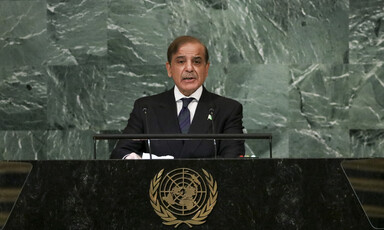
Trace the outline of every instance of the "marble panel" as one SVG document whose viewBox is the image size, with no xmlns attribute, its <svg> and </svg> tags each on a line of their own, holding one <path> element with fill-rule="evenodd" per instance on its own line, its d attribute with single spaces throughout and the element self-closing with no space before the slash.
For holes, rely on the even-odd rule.
<svg viewBox="0 0 384 230">
<path fill-rule="evenodd" d="M 283 128 L 277 128 L 279 129 L 271 130 L 270 133 L 272 133 L 272 158 L 288 158 L 290 157 L 289 150 L 289 129 Z M 260 156 L 263 158 L 269 158 L 269 152 L 265 152 Z M 262 130 L 259 132 L 268 132 L 268 130 Z"/>
<path fill-rule="evenodd" d="M 335 1 L 333 0 L 293 0 L 289 2 L 289 22 L 288 31 L 289 46 L 288 50 L 291 59 L 290 63 L 318 63 L 337 64 L 348 63 L 348 37 L 349 33 L 348 28 L 348 9 L 349 5 L 348 0 Z"/>
<path fill-rule="evenodd" d="M 165 0 L 139 1 L 132 0 L 108 1 L 98 0 L 94 1 L 28 0 L 24 1 L 0 0 L 0 129 L 4 137 L 13 140 L 1 144 L 3 159 L 46 159 L 46 136 L 49 129 L 49 159 L 91 159 L 94 148 L 88 142 L 94 133 L 109 130 L 122 130 L 125 126 L 134 102 L 137 98 L 162 92 L 173 87 L 173 82 L 167 75 L 165 67 L 167 46 L 176 36 L 187 34 L 197 36 L 205 43 L 210 51 L 211 65 L 209 76 L 205 84 L 208 90 L 239 101 L 244 105 L 244 125 L 248 132 L 273 132 L 274 157 L 373 157 L 382 156 L 382 130 L 384 126 L 384 95 L 383 0 L 344 0 L 292 1 L 266 0 L 205 0 L 187 1 Z M 269 157 L 269 145 L 259 140 L 248 145 L 249 154 L 262 158 Z M 113 142 L 101 142 L 100 146 L 100 159 L 107 159 Z M 81 153 L 77 155 L 74 145 L 81 149 Z"/>
<path fill-rule="evenodd" d="M 28 130 L 10 131 L 6 131 L 0 130 L 0 160 L 42 160 L 46 159 L 46 146 L 47 132 L 42 130 L 33 130 L 35 131 Z"/>
<path fill-rule="evenodd" d="M 106 68 L 103 66 L 89 65 L 84 65 L 80 66 L 53 66 L 49 68 L 48 75 L 48 117 L 48 121 L 49 129 L 59 130 L 72 129 L 86 130 L 93 129 L 101 129 L 106 125 L 105 116 L 107 112 L 107 103 L 105 99 L 104 91 L 106 87 Z"/>
<path fill-rule="evenodd" d="M 152 65 L 165 64 L 166 60 L 166 52 L 168 45 L 166 39 L 167 38 L 168 18 L 169 12 L 165 1 L 143 1 L 130 0 L 126 1 L 109 1 L 108 31 L 108 59 L 110 64 L 123 64 L 127 63 L 131 65 L 145 64 Z"/>
<path fill-rule="evenodd" d="M 47 0 L 23 0 L 23 2 L 44 2 Z M 1 1 L 8 2 L 12 2 L 21 1 L 19 0 L 0 0 L 1 3 Z"/>
<path fill-rule="evenodd" d="M 169 34 L 173 37 L 187 34 L 199 37 L 207 46 L 210 51 L 212 59 L 212 63 L 226 64 L 231 63 L 285 63 L 280 56 L 284 55 L 288 58 L 286 50 L 287 28 L 288 3 L 283 1 L 269 1 L 265 0 L 251 1 L 232 1 L 224 0 L 222 1 L 170 1 L 169 5 L 171 16 L 169 20 Z"/>
<path fill-rule="evenodd" d="M 247 129 L 247 133 L 272 133 L 272 158 L 289 158 L 289 135 L 288 137 L 289 131 L 285 128 L 278 128 L 280 129 L 268 130 Z M 265 158 L 270 158 L 270 150 L 269 139 L 258 139 L 252 140 L 250 139 L 245 141 L 246 157 Z"/>
<path fill-rule="evenodd" d="M 98 131 L 91 130 L 87 130 L 68 129 L 64 130 L 52 130 L 48 131 L 47 136 L 47 160 L 58 160 L 71 159 L 86 160 L 93 159 L 94 149 L 93 135 Z M 97 159 L 108 159 L 109 153 L 107 150 L 107 144 L 103 141 L 99 141 L 96 146 L 98 153 Z"/>
<path fill-rule="evenodd" d="M 224 11 L 224 27 L 227 34 L 228 44 L 225 48 L 228 49 L 228 57 L 227 61 L 232 64 L 242 64 L 244 63 L 255 64 L 266 63 L 264 64 L 283 63 L 291 62 L 288 52 L 287 42 L 288 30 L 288 2 L 275 0 L 261 0 L 253 1 L 243 0 L 241 1 L 228 1 L 228 10 Z"/>
<path fill-rule="evenodd" d="M 211 74 L 215 80 L 220 78 L 220 81 L 214 81 L 216 86 L 213 91 L 225 96 L 239 101 L 243 105 L 244 125 L 247 129 L 270 129 L 286 127 L 288 118 L 288 94 L 287 90 L 289 78 L 289 71 L 287 66 L 278 64 L 262 65 L 231 65 L 227 67 L 219 66 L 212 68 Z M 223 78 L 220 74 L 225 74 Z"/>
<path fill-rule="evenodd" d="M 1 2 L 1 6 L 0 11 L 1 13 L 2 25 L 0 29 L 0 34 L 4 37 L 25 37 L 32 34 L 41 33 L 46 27 L 44 20 L 44 6 L 43 2 L 22 2 L 18 1 L 16 2 Z"/>
<path fill-rule="evenodd" d="M 96 143 L 96 159 L 101 160 L 105 160 L 109 159 L 111 153 L 115 147 L 115 144 L 116 146 L 118 140 L 112 139 L 108 139 L 110 140 L 97 140 Z M 97 134 L 121 134 L 121 131 L 119 130 L 97 130 Z"/>
<path fill-rule="evenodd" d="M 0 130 L 26 130 L 47 129 L 47 74 L 45 69 L 40 67 L 24 66 L 25 67 L 11 68 L 0 68 Z"/>
<path fill-rule="evenodd" d="M 350 152 L 350 146 L 349 129 L 339 128 L 317 129 L 311 128 L 313 129 L 289 129 L 289 157 L 294 158 L 323 158 L 354 157 Z"/>
<path fill-rule="evenodd" d="M 350 0 L 349 30 L 350 34 L 349 38 L 350 58 L 350 63 L 369 63 L 384 62 L 384 19 L 383 10 L 384 0 L 367 0 L 363 1 L 357 0 Z"/>
<path fill-rule="evenodd" d="M 106 123 L 107 129 L 114 130 L 122 130 L 126 125 L 135 100 L 141 97 L 152 95 L 163 92 L 173 87 L 173 83 L 172 79 L 168 77 L 165 66 L 164 64 L 162 65 L 145 66 L 141 65 L 134 66 L 120 65 L 114 65 L 108 66 L 108 75 L 106 79 L 105 100 L 107 101 L 106 118 Z"/>
<path fill-rule="evenodd" d="M 47 24 L 49 38 L 52 46 L 52 53 L 50 53 L 50 59 L 46 64 L 53 65 L 63 65 L 80 64 L 84 63 L 89 64 L 96 64 L 106 61 L 107 49 L 107 1 L 99 0 L 69 1 L 47 0 Z"/>
<path fill-rule="evenodd" d="M 224 22 L 225 16 L 223 12 L 228 9 L 228 1 L 222 1 L 222 7 L 214 7 L 208 3 L 210 1 L 168 1 L 168 5 L 170 13 L 170 17 L 168 21 L 169 26 L 167 32 L 169 35 L 167 42 L 171 43 L 174 38 L 184 35 L 190 35 L 199 38 L 207 47 L 210 53 L 210 61 L 212 64 L 225 63 L 228 55 L 227 45 L 227 41 Z"/>
<path fill-rule="evenodd" d="M 206 81 L 206 88 L 212 92 L 237 100 L 243 105 L 243 124 L 247 133 L 272 133 L 273 137 L 273 155 L 277 157 L 286 157 L 288 154 L 288 137 L 286 128 L 289 114 L 288 105 L 288 92 L 287 90 L 289 78 L 289 70 L 287 66 L 278 64 L 261 65 L 250 65 L 245 64 L 241 65 L 229 65 L 228 67 L 223 65 L 212 65 L 209 72 L 209 76 Z M 269 140 L 246 140 L 246 153 L 247 157 L 252 157 L 269 158 Z"/>
<path fill-rule="evenodd" d="M 384 157 L 384 129 L 370 129 L 368 130 L 350 130 L 351 146 L 351 151 L 354 157 L 359 157 L 363 158 L 372 157 Z"/>
<path fill-rule="evenodd" d="M 350 127 L 354 129 L 373 129 L 384 128 L 384 72 L 383 63 L 376 63 L 378 64 L 364 65 L 350 65 L 350 75 L 354 77 L 355 81 L 354 85 L 353 94 L 351 99 L 350 120 Z"/>
<path fill-rule="evenodd" d="M 290 127 L 295 128 L 299 127 L 304 128 L 329 128 L 349 125 L 348 124 L 349 112 L 351 100 L 354 95 L 354 77 L 349 75 L 348 70 L 348 65 L 336 65 L 314 64 L 312 65 L 295 65 L 291 66 L 291 78 L 289 91 Z"/>
<path fill-rule="evenodd" d="M 46 25 L 46 17 L 45 2 L 41 1 L 37 2 L 19 1 L 0 1 L 0 66 L 13 66 L 36 65 L 42 64 L 46 59 L 47 48 L 46 46 L 48 39 Z"/>
<path fill-rule="evenodd" d="M 239 101 L 243 106 L 243 124 L 247 133 L 272 133 L 273 137 L 273 156 L 278 157 L 288 157 L 288 146 L 287 123 L 289 114 L 288 105 L 288 92 L 287 90 L 289 78 L 289 70 L 287 66 L 278 64 L 261 65 L 250 65 L 244 64 L 242 65 L 229 65 L 228 67 L 223 65 L 212 65 L 209 71 L 209 76 L 206 81 L 205 86 L 210 91 Z M 269 158 L 269 140 L 246 140 L 246 157 L 252 157 Z"/>
</svg>

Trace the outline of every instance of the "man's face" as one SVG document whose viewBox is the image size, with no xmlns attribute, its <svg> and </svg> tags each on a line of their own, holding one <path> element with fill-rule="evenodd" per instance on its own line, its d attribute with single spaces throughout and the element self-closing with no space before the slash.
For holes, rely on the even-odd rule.
<svg viewBox="0 0 384 230">
<path fill-rule="evenodd" d="M 172 78 L 175 84 L 178 88 L 185 96 L 189 96 L 199 88 L 203 84 L 205 80 L 208 75 L 209 63 L 206 62 L 205 57 L 205 51 L 204 46 L 198 43 L 187 43 L 179 47 L 176 53 L 172 55 L 171 63 L 166 62 L 167 73 L 168 71 L 168 76 Z"/>
</svg>

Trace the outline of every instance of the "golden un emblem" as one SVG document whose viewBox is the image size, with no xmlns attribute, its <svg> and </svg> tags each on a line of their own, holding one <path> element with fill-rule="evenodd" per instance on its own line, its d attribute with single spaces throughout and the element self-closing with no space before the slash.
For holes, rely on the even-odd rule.
<svg viewBox="0 0 384 230">
<path fill-rule="evenodd" d="M 191 227 L 194 225 L 200 225 L 206 222 L 206 219 L 213 209 L 216 203 L 218 193 L 217 188 L 217 183 L 213 178 L 206 170 L 202 169 L 204 175 L 203 177 L 194 170 L 187 168 L 179 168 L 171 171 L 165 175 L 163 175 L 164 169 L 157 173 L 151 181 L 149 192 L 150 200 L 152 206 L 157 215 L 163 219 L 165 225 L 172 225 L 176 228 L 183 223 Z"/>
</svg>

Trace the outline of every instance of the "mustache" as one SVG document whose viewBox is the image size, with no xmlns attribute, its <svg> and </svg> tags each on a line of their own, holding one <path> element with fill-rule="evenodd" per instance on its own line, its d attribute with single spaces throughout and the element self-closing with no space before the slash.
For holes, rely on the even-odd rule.
<svg viewBox="0 0 384 230">
<path fill-rule="evenodd" d="M 197 78 L 197 75 L 194 73 L 183 73 L 182 76 L 183 80 L 185 78 Z"/>
</svg>

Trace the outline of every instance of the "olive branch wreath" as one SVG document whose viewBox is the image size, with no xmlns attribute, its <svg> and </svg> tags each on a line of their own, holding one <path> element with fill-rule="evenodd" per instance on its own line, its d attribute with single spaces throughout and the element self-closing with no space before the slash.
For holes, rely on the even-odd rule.
<svg viewBox="0 0 384 230">
<path fill-rule="evenodd" d="M 213 179 L 212 175 L 203 169 L 202 170 L 205 175 L 205 178 L 208 183 L 209 191 L 210 189 L 209 196 L 207 203 L 189 220 L 180 220 L 175 217 L 172 213 L 162 206 L 157 198 L 158 190 L 164 169 L 162 169 L 159 173 L 155 175 L 153 179 L 151 180 L 149 192 L 150 200 L 151 204 L 155 211 L 158 216 L 164 220 L 163 224 L 168 225 L 175 225 L 175 229 L 176 228 L 183 223 L 187 225 L 191 228 L 194 227 L 191 225 L 200 225 L 206 222 L 205 218 L 206 219 L 213 209 L 216 203 L 218 194 L 217 187 L 217 182 Z"/>
</svg>

